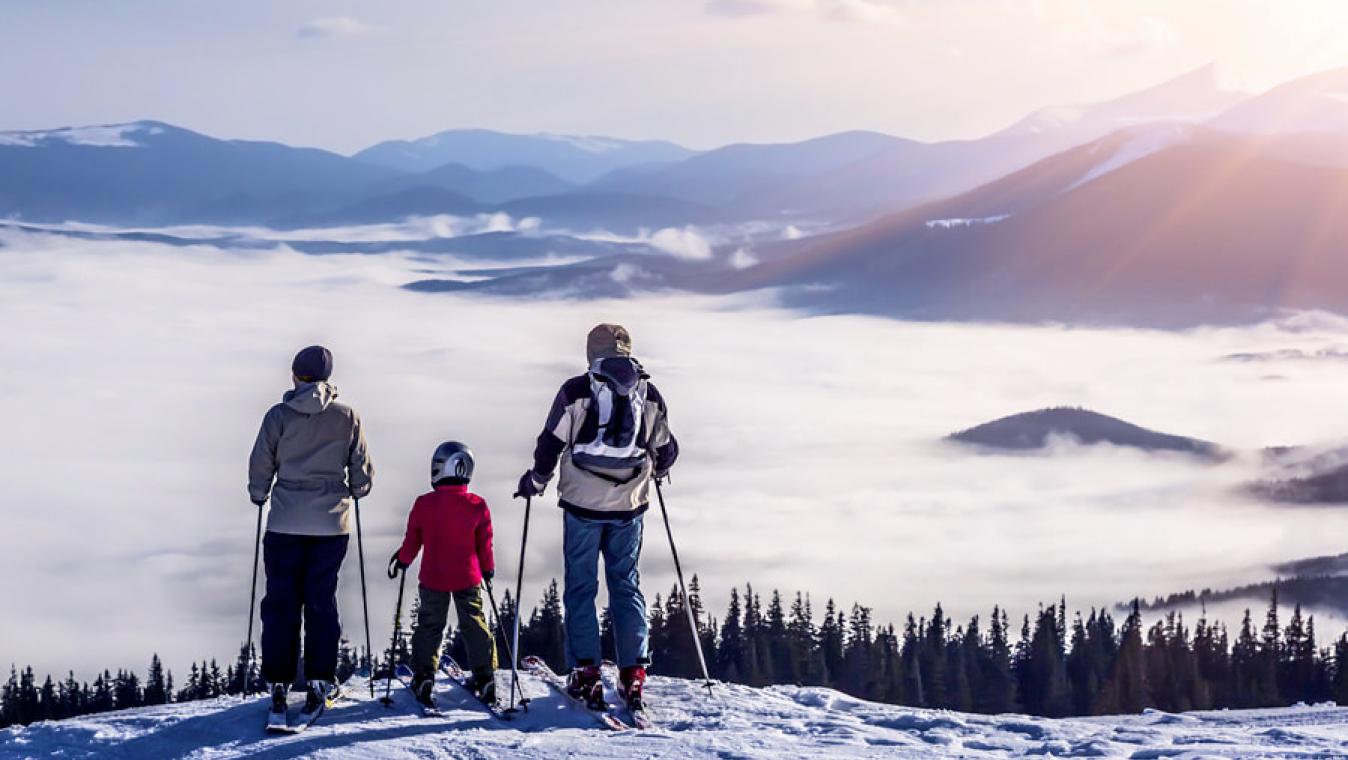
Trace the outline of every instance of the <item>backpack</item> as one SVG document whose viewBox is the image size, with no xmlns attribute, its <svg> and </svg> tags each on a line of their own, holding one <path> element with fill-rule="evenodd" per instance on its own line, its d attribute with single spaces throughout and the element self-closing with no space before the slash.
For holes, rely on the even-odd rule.
<svg viewBox="0 0 1348 760">
<path fill-rule="evenodd" d="M 649 376 L 635 359 L 628 357 L 599 358 L 592 364 L 588 374 L 591 394 L 586 414 L 571 450 L 573 464 L 593 475 L 618 485 L 629 483 L 642 473 L 649 455 L 644 420 L 645 405 L 647 401 Z M 636 471 L 625 480 L 602 472 L 596 472 L 593 467 L 609 470 L 631 468 Z"/>
</svg>

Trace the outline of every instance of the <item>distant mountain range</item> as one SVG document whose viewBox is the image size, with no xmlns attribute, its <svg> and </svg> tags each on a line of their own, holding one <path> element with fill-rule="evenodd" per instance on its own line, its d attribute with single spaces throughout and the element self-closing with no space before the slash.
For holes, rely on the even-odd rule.
<svg viewBox="0 0 1348 760">
<path fill-rule="evenodd" d="M 1051 321 L 1172 327 L 1257 320 L 1286 309 L 1348 309 L 1348 69 L 1317 73 L 1251 97 L 1222 90 L 1206 67 L 1152 88 L 1098 104 L 1041 110 L 983 139 L 927 143 L 871 132 L 846 132 L 794 143 L 732 145 L 700 153 L 666 142 L 452 130 L 418 140 L 382 142 L 351 157 L 273 143 L 216 139 L 157 121 L 0 134 L 0 216 L 23 222 L 87 221 L 112 225 L 243 224 L 288 228 L 391 222 L 411 216 L 492 214 L 539 218 L 551 230 L 606 230 L 636 237 L 664 227 L 714 228 L 715 255 L 707 261 L 632 262 L 596 247 L 592 259 L 538 271 L 506 271 L 470 286 L 487 292 L 535 286 L 581 296 L 661 288 L 721 293 L 775 288 L 789 304 L 819 312 L 864 312 L 904 318 Z"/>
<path fill-rule="evenodd" d="M 949 440 L 995 449 L 1017 451 L 1045 449 L 1055 438 L 1069 439 L 1085 445 L 1104 444 L 1133 448 L 1151 452 L 1168 451 L 1196 455 L 1211 460 L 1225 457 L 1223 450 L 1213 443 L 1187 437 L 1156 432 L 1107 415 L 1076 407 L 1056 407 L 1011 415 L 952 434 Z"/>
<path fill-rule="evenodd" d="M 220 140 L 157 121 L 24 132 L 0 132 L 0 214 L 32 221 L 80 220 L 119 223 L 237 222 L 283 224 L 294 219 L 326 219 L 335 223 L 391 220 L 412 214 L 488 212 L 513 201 L 519 213 L 563 213 L 567 221 L 599 226 L 609 223 L 613 205 L 625 209 L 619 225 L 692 224 L 792 217 L 849 221 L 970 187 L 1126 123 L 1210 112 L 1236 96 L 1217 90 L 1210 71 L 1204 69 L 1156 88 L 1105 103 L 1038 115 L 982 140 L 927 144 L 871 132 L 846 132 L 798 142 L 772 145 L 739 144 L 700 153 L 663 140 L 632 141 L 599 136 L 519 135 L 476 129 L 450 130 L 420 139 L 383 142 L 347 157 L 319 150 L 248 141 Z"/>
<path fill-rule="evenodd" d="M 574 136 L 543 134 L 529 135 L 510 134 L 479 129 L 455 129 L 418 139 L 385 141 L 357 153 L 353 157 L 362 162 L 410 173 L 427 172 L 447 164 L 457 164 L 484 173 L 511 167 L 530 166 L 576 184 L 590 182 L 609 172 L 635 166 L 661 165 L 683 160 L 695 155 L 694 151 L 667 141 L 654 140 L 636 141 L 599 136 Z"/>
</svg>

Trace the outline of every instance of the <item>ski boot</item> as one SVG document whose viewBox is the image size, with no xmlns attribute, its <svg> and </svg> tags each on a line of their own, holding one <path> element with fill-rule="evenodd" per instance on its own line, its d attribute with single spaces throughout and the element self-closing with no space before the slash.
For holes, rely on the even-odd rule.
<svg viewBox="0 0 1348 760">
<path fill-rule="evenodd" d="M 601 671 L 597 665 L 588 665 L 573 669 L 567 680 L 566 689 L 568 694 L 575 699 L 584 701 L 589 709 L 600 711 L 606 710 L 608 705 L 604 698 Z"/>
<path fill-rule="evenodd" d="M 267 723 L 268 729 L 284 729 L 287 725 L 287 705 L 288 685 L 278 683 L 271 686 L 271 699 Z"/>
<path fill-rule="evenodd" d="M 308 684 L 306 700 L 300 716 L 303 721 L 308 721 L 320 714 L 336 699 L 337 691 L 333 683 L 321 680 L 311 680 Z"/>
<path fill-rule="evenodd" d="M 412 690 L 417 701 L 425 711 L 434 712 L 438 710 L 433 693 L 434 685 L 434 676 L 419 678 L 413 682 Z"/>
<path fill-rule="evenodd" d="M 623 667 L 620 672 L 620 689 L 629 709 L 634 712 L 645 710 L 644 691 L 644 686 L 646 679 L 646 669 L 640 665 Z"/>
<path fill-rule="evenodd" d="M 494 705 L 497 699 L 494 672 L 481 672 L 473 675 L 467 685 L 474 694 L 483 702 L 489 705 Z"/>
</svg>

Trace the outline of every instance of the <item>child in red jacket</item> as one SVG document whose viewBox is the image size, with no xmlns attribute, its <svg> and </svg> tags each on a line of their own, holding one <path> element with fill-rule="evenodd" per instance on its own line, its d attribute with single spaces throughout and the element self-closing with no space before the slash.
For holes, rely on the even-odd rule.
<svg viewBox="0 0 1348 760">
<path fill-rule="evenodd" d="M 494 576 L 491 515 L 484 499 L 467 491 L 474 465 L 472 451 L 464 444 L 451 441 L 439 445 L 432 459 L 432 491 L 417 498 L 412 509 L 403 543 L 389 565 L 404 571 L 415 559 L 421 548 L 425 549 L 419 572 L 419 611 L 412 639 L 413 690 L 419 702 L 434 708 L 432 690 L 452 598 L 473 678 L 469 685 L 485 702 L 495 702 L 494 672 L 497 666 L 495 643 L 484 612 L 481 585 Z"/>
</svg>

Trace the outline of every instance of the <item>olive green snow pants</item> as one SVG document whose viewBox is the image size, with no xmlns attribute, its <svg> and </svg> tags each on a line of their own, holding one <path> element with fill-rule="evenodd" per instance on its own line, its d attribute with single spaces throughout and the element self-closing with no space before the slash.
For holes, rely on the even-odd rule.
<svg viewBox="0 0 1348 760">
<path fill-rule="evenodd" d="M 451 599 L 457 612 L 459 630 L 463 637 L 468 656 L 468 665 L 474 676 L 488 676 L 495 672 L 497 661 L 494 640 L 489 628 L 483 606 L 482 589 L 478 587 L 452 592 L 441 592 L 419 586 L 419 609 L 412 637 L 412 668 L 417 679 L 433 677 L 438 665 Z"/>
</svg>

